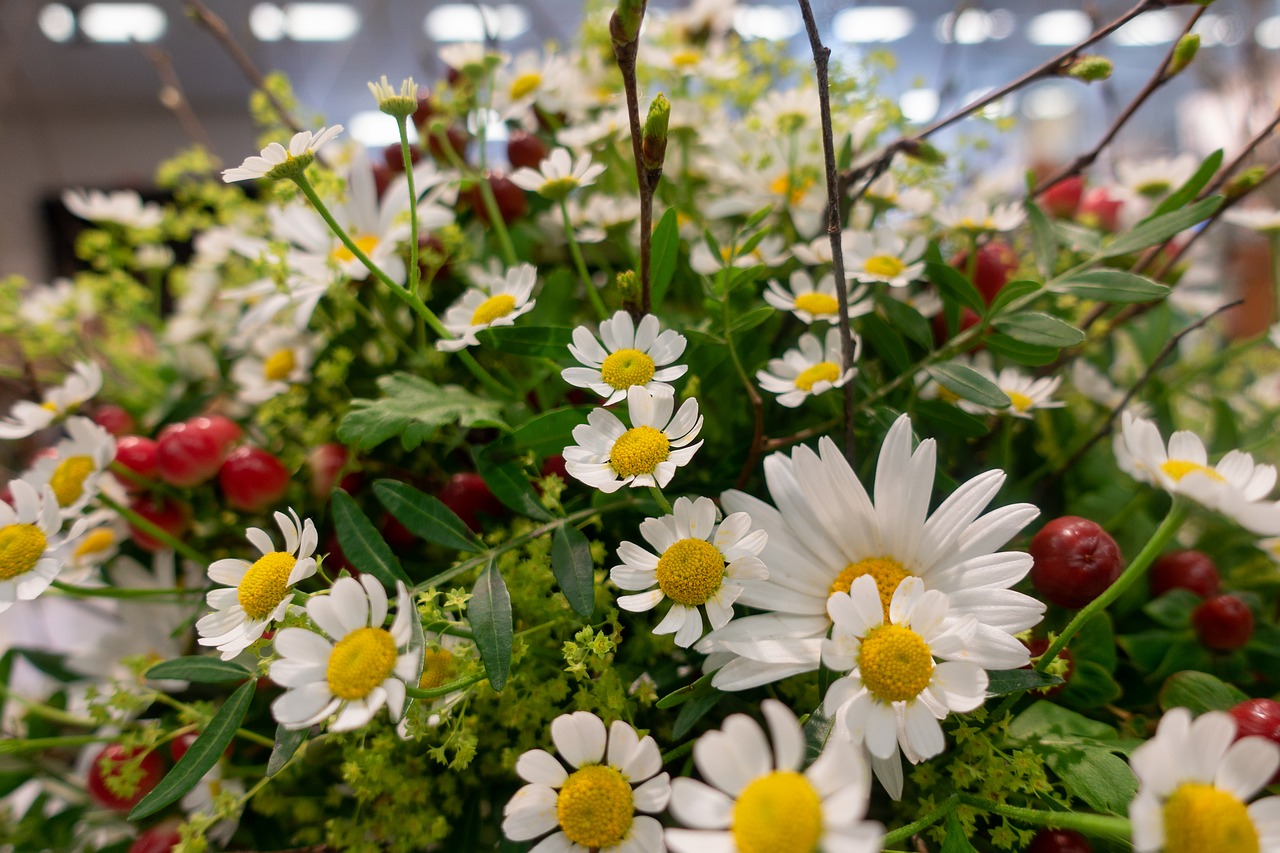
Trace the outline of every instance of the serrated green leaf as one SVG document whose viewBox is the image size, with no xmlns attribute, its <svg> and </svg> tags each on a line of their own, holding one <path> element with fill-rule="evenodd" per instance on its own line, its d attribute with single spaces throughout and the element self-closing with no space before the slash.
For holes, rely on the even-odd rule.
<svg viewBox="0 0 1280 853">
<path fill-rule="evenodd" d="M 556 326 L 501 326 L 481 330 L 476 336 L 482 345 L 491 347 L 499 351 L 521 356 L 563 360 L 571 357 L 567 347 L 572 341 L 572 328 Z"/>
<path fill-rule="evenodd" d="M 1047 278 L 1051 277 L 1055 267 L 1058 251 L 1058 243 L 1051 222 L 1037 205 L 1028 200 L 1024 205 L 1030 227 L 1032 244 L 1037 268 L 1041 275 Z"/>
<path fill-rule="evenodd" d="M 1169 195 L 1158 204 L 1147 220 L 1153 219 L 1190 203 L 1209 182 L 1217 172 L 1223 160 L 1224 151 L 1219 149 L 1203 160 L 1194 174 L 1179 188 Z"/>
<path fill-rule="evenodd" d="M 1166 712 L 1175 707 L 1187 707 L 1195 716 L 1212 710 L 1227 711 L 1249 697 L 1237 688 L 1207 673 L 1194 671 L 1176 672 L 1167 678 L 1159 691 L 1158 700 L 1161 709 Z"/>
<path fill-rule="evenodd" d="M 999 318 L 995 324 L 1000 331 L 1019 341 L 1037 346 L 1058 347 L 1074 346 L 1086 340 L 1084 332 L 1055 317 L 1038 312 L 1024 312 Z"/>
<path fill-rule="evenodd" d="M 905 302 L 886 296 L 879 304 L 892 328 L 926 350 L 933 348 L 934 343 L 932 331 L 928 320 L 921 315 L 915 308 Z"/>
<path fill-rule="evenodd" d="M 1086 299 L 1121 304 L 1149 302 L 1165 298 L 1170 293 L 1170 288 L 1134 273 L 1120 270 L 1102 269 L 1074 275 L 1068 280 L 1054 286 L 1053 290 Z"/>
<path fill-rule="evenodd" d="M 650 290 L 652 310 L 656 312 L 662 304 L 675 272 L 678 257 L 680 241 L 676 210 L 670 207 L 663 215 L 654 231 L 651 243 Z"/>
<path fill-rule="evenodd" d="M 185 753 L 154 789 L 135 806 L 128 816 L 130 820 L 136 821 L 155 813 L 177 800 L 198 783 L 220 758 L 246 716 L 256 690 L 256 680 L 251 680 L 240 686 L 217 711 Z"/>
<path fill-rule="evenodd" d="M 929 366 L 927 370 L 932 378 L 948 390 L 966 400 L 994 409 L 1006 408 L 1011 405 L 1009 397 L 997 386 L 988 379 L 967 366 L 953 362 Z"/>
<path fill-rule="evenodd" d="M 529 479 L 518 464 L 514 462 L 497 462 L 487 449 L 474 455 L 478 472 L 493 493 L 504 506 L 522 515 L 542 521 L 549 521 L 554 518 L 542 505 L 533 489 Z"/>
<path fill-rule="evenodd" d="M 594 567 L 589 542 L 579 529 L 568 524 L 564 524 L 557 528 L 553 537 L 551 556 L 553 572 L 560 587 L 574 611 L 584 618 L 590 618 L 594 611 Z"/>
<path fill-rule="evenodd" d="M 988 316 L 996 317 L 1011 303 L 1043 288 L 1042 283 L 1034 280 L 1019 280 L 1008 283 L 999 291 L 988 310 Z"/>
<path fill-rule="evenodd" d="M 287 729 L 282 725 L 277 725 L 274 745 L 267 764 L 266 776 L 273 776 L 281 770 L 290 760 L 304 741 L 309 732 L 309 728 L 293 730 Z"/>
<path fill-rule="evenodd" d="M 1049 364 L 1056 360 L 1060 352 L 1059 348 L 1036 345 L 1017 340 L 1007 335 L 997 333 L 984 337 L 984 343 L 991 352 L 998 355 L 1002 355 L 1018 363 L 1029 366 L 1040 366 Z"/>
<path fill-rule="evenodd" d="M 513 622 L 510 596 L 504 581 L 494 561 L 490 560 L 474 585 L 468 611 L 473 637 L 491 686 L 496 691 L 500 691 L 504 686 L 510 671 L 513 635 Z"/>
<path fill-rule="evenodd" d="M 949 294 L 961 304 L 980 315 L 986 311 L 987 306 L 980 293 L 964 274 L 940 260 L 928 261 L 925 266 L 927 279 L 937 285 L 944 293 Z"/>
<path fill-rule="evenodd" d="M 1210 217 L 1224 201 L 1223 196 L 1215 195 L 1182 209 L 1160 215 L 1141 223 L 1129 232 L 1118 236 L 1099 252 L 1097 258 L 1109 258 L 1133 253 L 1161 243 Z"/>
<path fill-rule="evenodd" d="M 350 409 L 338 428 L 338 438 L 345 443 L 363 450 L 368 450 L 398 435 L 405 451 L 415 449 L 443 426 L 454 424 L 462 427 L 487 426 L 505 426 L 500 418 L 502 407 L 500 402 L 482 398 L 457 385 L 439 386 L 427 380 L 405 373 L 395 373 L 378 378 L 378 384 L 383 396 L 376 400 L 352 399 Z"/>
<path fill-rule="evenodd" d="M 158 663 L 147 671 L 145 677 L 149 679 L 164 679 L 179 680 L 200 683 L 219 683 L 241 681 L 250 677 L 254 674 L 242 665 L 233 661 L 224 661 L 219 658 L 207 656 L 186 656 Z"/>
<path fill-rule="evenodd" d="M 345 556 L 354 567 L 375 577 L 387 587 L 393 589 L 397 580 L 403 581 L 407 586 L 412 584 L 396 557 L 372 523 L 349 494 L 339 488 L 332 493 L 331 503 L 334 522 L 340 545 Z"/>
<path fill-rule="evenodd" d="M 1057 676 L 1041 673 L 1031 669 L 1016 669 L 1014 670 L 987 671 L 988 679 L 987 696 L 996 696 L 1050 687 L 1062 683 L 1063 679 Z"/>
<path fill-rule="evenodd" d="M 420 538 L 454 550 L 480 552 L 486 550 L 484 545 L 458 516 L 436 497 L 426 494 L 407 484 L 389 479 L 374 481 L 373 488 L 374 494 L 393 517 L 412 533 Z"/>
</svg>

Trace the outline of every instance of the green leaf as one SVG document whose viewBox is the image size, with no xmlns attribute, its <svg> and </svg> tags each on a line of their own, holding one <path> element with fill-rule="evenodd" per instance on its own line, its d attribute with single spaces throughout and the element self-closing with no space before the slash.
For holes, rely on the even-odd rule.
<svg viewBox="0 0 1280 853">
<path fill-rule="evenodd" d="M 45 650 L 26 647 L 14 647 L 9 650 L 13 655 L 22 657 L 44 674 L 58 681 L 65 683 L 85 679 L 87 675 L 71 670 L 65 665 L 66 659 L 65 655 Z M 0 685 L 7 683 L 7 676 L 0 678 Z M 8 665 L 12 666 L 12 658 Z"/>
<path fill-rule="evenodd" d="M 672 738 L 678 740 L 684 738 L 698 721 L 708 714 L 725 695 L 722 691 L 713 689 L 696 695 L 682 705 L 673 725 Z"/>
<path fill-rule="evenodd" d="M 1091 660 L 1076 660 L 1066 687 L 1060 697 L 1061 701 L 1074 707 L 1085 709 L 1097 708 L 1116 701 L 1122 694 L 1122 688 L 1107 668 Z"/>
<path fill-rule="evenodd" d="M 1009 398 L 1002 390 L 988 379 L 967 366 L 953 362 L 929 366 L 927 370 L 932 378 L 948 390 L 966 400 L 994 409 L 1006 408 L 1011 405 Z"/>
<path fill-rule="evenodd" d="M 496 462 L 487 449 L 474 455 L 477 471 L 499 501 L 514 512 L 542 521 L 549 521 L 554 518 L 542 505 L 523 469 L 515 462 Z"/>
<path fill-rule="evenodd" d="M 976 849 L 971 844 L 959 818 L 954 811 L 947 815 L 946 830 L 946 836 L 939 853 L 977 853 Z"/>
<path fill-rule="evenodd" d="M 545 412 L 530 419 L 512 432 L 502 437 L 487 450 L 495 458 L 507 458 L 528 452 L 539 458 L 562 453 L 565 448 L 573 443 L 572 430 L 585 422 L 589 410 L 582 408 L 563 408 Z"/>
<path fill-rule="evenodd" d="M 805 763 L 810 764 L 818 758 L 824 750 L 829 739 L 834 724 L 834 720 L 825 716 L 820 707 L 813 711 L 803 723 L 803 731 L 805 738 Z"/>
<path fill-rule="evenodd" d="M 1225 199 L 1219 195 L 1213 195 L 1185 208 L 1160 215 L 1142 222 L 1129 232 L 1118 236 L 1100 251 L 1098 258 L 1109 258 L 1133 253 L 1164 242 L 1179 233 L 1207 219 L 1219 208 Z"/>
<path fill-rule="evenodd" d="M 987 307 L 980 293 L 964 274 L 939 259 L 926 262 L 926 277 L 942 290 L 979 315 L 985 313 Z"/>
<path fill-rule="evenodd" d="M 1070 794 L 1100 813 L 1124 814 L 1137 789 L 1137 779 L 1127 762 L 1104 748 L 1083 747 L 1076 749 L 1049 750 L 1045 754 L 1046 764 L 1057 774 Z"/>
<path fill-rule="evenodd" d="M 490 561 L 475 583 L 468 609 L 473 637 L 491 686 L 496 691 L 500 691 L 505 684 L 510 670 L 513 635 L 513 622 L 510 596 L 504 581 L 494 561 Z"/>
<path fill-rule="evenodd" d="M 275 736 L 275 742 L 267 764 L 266 776 L 273 776 L 281 770 L 290 760 L 304 741 L 309 731 L 309 727 L 295 730 L 286 729 L 283 725 L 278 725 Z"/>
<path fill-rule="evenodd" d="M 1086 299 L 1114 303 L 1143 303 L 1165 298 L 1170 293 L 1170 288 L 1139 275 L 1126 271 L 1110 269 L 1100 269 L 1074 275 L 1070 279 L 1054 286 L 1053 290 Z"/>
<path fill-rule="evenodd" d="M 1160 629 L 1116 637 L 1116 643 L 1126 654 L 1137 669 L 1143 672 L 1149 673 L 1155 670 L 1167 653 L 1176 636 L 1168 630 Z"/>
<path fill-rule="evenodd" d="M 551 556 L 552 569 L 558 583 L 574 611 L 585 618 L 590 618 L 594 611 L 594 567 L 589 542 L 581 531 L 569 524 L 564 524 L 557 528 L 553 537 Z"/>
<path fill-rule="evenodd" d="M 1192 201 L 1195 197 L 1209 182 L 1217 172 L 1223 160 L 1223 149 L 1218 149 L 1204 160 L 1193 175 L 1179 188 L 1160 202 L 1147 220 L 1152 219 L 1182 207 Z"/>
<path fill-rule="evenodd" d="M 1194 593 L 1185 589 L 1173 589 L 1143 606 L 1142 611 L 1165 628 L 1178 629 L 1187 628 L 1191 623 L 1192 611 L 1201 603 L 1201 599 Z"/>
<path fill-rule="evenodd" d="M 217 683 L 242 681 L 251 677 L 253 673 L 242 665 L 233 661 L 224 661 L 216 657 L 204 656 L 187 656 L 159 663 L 149 669 L 144 676 L 149 679 L 167 679 L 180 680 L 198 683 Z"/>
<path fill-rule="evenodd" d="M 736 337 L 758 326 L 777 314 L 776 309 L 768 305 L 759 307 L 740 315 L 731 322 L 730 330 Z"/>
<path fill-rule="evenodd" d="M 407 484 L 389 479 L 383 479 L 373 482 L 373 493 L 392 516 L 417 537 L 458 551 L 481 552 L 487 549 L 463 521 L 436 497 L 426 494 Z"/>
<path fill-rule="evenodd" d="M 878 302 L 893 329 L 897 331 L 926 350 L 932 349 L 934 345 L 933 335 L 929 322 L 916 309 L 904 302 L 887 296 Z"/>
<path fill-rule="evenodd" d="M 1050 687 L 1062 683 L 1063 679 L 1057 676 L 1040 673 L 1032 669 L 1014 669 L 1016 670 L 987 671 L 989 682 L 986 692 L 987 696 L 996 696 Z"/>
<path fill-rule="evenodd" d="M 570 358 L 568 346 L 572 341 L 572 328 L 555 326 L 500 326 L 482 330 L 477 335 L 477 339 L 483 345 L 492 347 L 499 351 L 526 357 L 543 357 L 558 360 Z"/>
<path fill-rule="evenodd" d="M 864 340 L 889 367 L 895 375 L 902 373 L 910 368 L 913 363 L 902 339 L 883 319 L 876 315 L 870 314 L 860 318 L 860 329 Z"/>
<path fill-rule="evenodd" d="M 393 589 L 397 580 L 412 584 L 396 557 L 372 523 L 346 491 L 337 488 L 332 494 L 331 503 L 335 527 L 343 553 L 354 567 L 375 577 L 387 587 Z"/>
<path fill-rule="evenodd" d="M 1166 679 L 1158 694 L 1158 703 L 1165 713 L 1175 707 L 1187 707 L 1196 715 L 1212 710 L 1227 711 L 1249 697 L 1237 688 L 1207 673 L 1192 671 L 1176 672 Z"/>
<path fill-rule="evenodd" d="M 692 683 L 677 689 L 659 699 L 655 704 L 659 709 L 668 709 L 679 705 L 687 701 L 698 693 L 712 690 L 711 683 L 714 673 L 707 673 Z"/>
<path fill-rule="evenodd" d="M 350 409 L 338 428 L 338 438 L 345 443 L 363 450 L 369 450 L 387 440 L 399 436 L 403 447 L 407 451 L 415 449 L 443 426 L 454 424 L 462 427 L 485 426 L 505 426 L 500 417 L 502 406 L 500 402 L 482 398 L 457 385 L 440 386 L 422 378 L 405 373 L 394 373 L 379 377 L 377 381 L 383 396 L 377 400 L 352 399 Z"/>
<path fill-rule="evenodd" d="M 155 813 L 177 800 L 197 784 L 200 780 L 217 762 L 233 739 L 248 711 L 256 690 L 256 680 L 251 680 L 240 686 L 217 711 L 182 757 L 154 789 L 135 806 L 129 815 L 129 820 L 136 821 Z"/>
<path fill-rule="evenodd" d="M 1034 743 L 1070 744 L 1115 739 L 1117 735 L 1114 729 L 1105 723 L 1096 721 L 1047 700 L 1038 700 L 1009 723 L 1008 736 L 1015 741 Z"/>
<path fill-rule="evenodd" d="M 1041 282 L 1030 280 L 1019 280 L 1008 283 L 999 291 L 988 310 L 988 316 L 996 317 L 1009 305 L 1014 301 L 1041 290 L 1043 286 Z"/>
<path fill-rule="evenodd" d="M 1040 366 L 1049 364 L 1056 360 L 1060 351 L 1058 347 L 1048 347 L 1024 342 L 1003 334 L 992 334 L 984 337 L 984 343 L 990 351 L 996 354 L 1005 356 L 1021 364 L 1029 366 Z"/>
<path fill-rule="evenodd" d="M 918 400 L 915 405 L 915 412 L 923 420 L 932 423 L 938 428 L 921 434 L 936 434 L 941 433 L 960 438 L 974 438 L 987 435 L 990 431 L 982 419 L 966 412 L 954 405 L 940 400 Z"/>
<path fill-rule="evenodd" d="M 1053 220 L 1052 227 L 1058 243 L 1076 252 L 1092 256 L 1100 252 L 1101 240 L 1098 232 L 1085 226 L 1061 220 Z"/>
<path fill-rule="evenodd" d="M 998 319 L 995 324 L 998 329 L 1016 340 L 1038 346 L 1059 347 L 1073 346 L 1084 341 L 1085 337 L 1084 332 L 1053 316 L 1037 312 L 1025 312 Z"/>
<path fill-rule="evenodd" d="M 676 209 L 668 208 L 661 218 L 653 234 L 651 242 L 650 291 L 652 309 L 656 312 L 663 302 L 676 268 L 680 242 Z"/>
<path fill-rule="evenodd" d="M 1026 211 L 1031 233 L 1032 246 L 1038 271 L 1046 278 L 1051 277 L 1054 271 L 1058 252 L 1058 242 L 1051 222 L 1037 205 L 1028 200 L 1024 206 Z"/>
</svg>

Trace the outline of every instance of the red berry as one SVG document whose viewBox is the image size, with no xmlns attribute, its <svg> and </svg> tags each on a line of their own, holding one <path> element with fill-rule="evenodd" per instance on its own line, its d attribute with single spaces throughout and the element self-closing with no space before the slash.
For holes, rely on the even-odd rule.
<svg viewBox="0 0 1280 853">
<path fill-rule="evenodd" d="M 192 429 L 186 424 L 173 424 L 161 431 L 157 446 L 157 462 L 159 475 L 165 482 L 178 487 L 188 488 L 202 484 L 214 476 L 221 464 L 223 456 L 222 448 L 210 431 Z"/>
<path fill-rule="evenodd" d="M 991 304 L 1019 265 L 1018 258 L 1011 246 L 999 240 L 992 240 L 979 247 L 973 271 L 974 278 L 973 283 L 979 291 L 987 305 Z M 951 258 L 951 266 L 967 275 L 969 271 L 969 256 L 967 251 L 962 251 Z"/>
<path fill-rule="evenodd" d="M 1034 562 L 1031 571 L 1032 582 L 1043 597 L 1050 602 L 1066 608 L 1081 608 L 1107 589 L 1119 576 L 1123 568 L 1120 550 L 1112 537 L 1092 520 L 1074 516 L 1063 516 L 1049 522 L 1033 537 L 1029 550 Z"/>
<path fill-rule="evenodd" d="M 452 476 L 439 493 L 440 500 L 473 530 L 478 532 L 481 528 L 479 514 L 498 516 L 503 513 L 503 506 L 488 488 L 481 476 L 475 473 L 459 473 Z"/>
<path fill-rule="evenodd" d="M 1074 672 L 1074 657 L 1068 648 L 1064 648 L 1058 653 L 1058 657 L 1066 661 L 1066 671 L 1062 673 L 1063 683 L 1052 687 L 1040 694 L 1046 698 L 1050 698 L 1059 694 L 1066 688 Z M 1038 637 L 1024 642 L 1033 658 L 1043 655 L 1048 649 L 1049 645 L 1048 639 L 1044 637 Z M 1032 666 L 1029 664 L 1022 669 L 1028 669 Z"/>
<path fill-rule="evenodd" d="M 243 432 L 239 425 L 230 419 L 220 415 L 211 415 L 193 418 L 187 421 L 186 425 L 188 429 L 209 434 L 218 444 L 220 450 L 224 453 L 242 438 Z"/>
<path fill-rule="evenodd" d="M 384 195 L 391 182 L 393 175 L 391 169 L 386 165 L 382 163 L 373 163 L 372 168 L 376 195 L 380 198 Z"/>
<path fill-rule="evenodd" d="M 314 497 L 325 499 L 333 489 L 343 469 L 350 460 L 350 454 L 345 446 L 335 443 L 326 443 L 316 447 L 307 455 L 307 464 L 310 471 L 310 491 Z"/>
<path fill-rule="evenodd" d="M 403 551 L 417 544 L 418 538 L 390 513 L 383 515 L 380 524 L 380 532 L 385 542 L 395 551 Z"/>
<path fill-rule="evenodd" d="M 1159 596 L 1173 589 L 1188 589 L 1203 599 L 1217 594 L 1220 586 L 1220 576 L 1214 561 L 1205 553 L 1194 550 L 1180 550 L 1165 554 L 1156 560 L 1150 571 L 1150 587 L 1153 596 Z"/>
<path fill-rule="evenodd" d="M 187 506 L 178 501 L 156 495 L 144 494 L 135 498 L 130 505 L 131 510 L 160 528 L 175 538 L 182 538 L 189 525 L 189 514 Z M 130 524 L 130 532 L 134 541 L 139 547 L 152 552 L 166 550 L 167 546 L 146 532 Z"/>
<path fill-rule="evenodd" d="M 129 848 L 128 853 L 168 853 L 180 842 L 181 838 L 178 828 L 182 822 L 175 820 L 169 820 L 140 833 Z"/>
<path fill-rule="evenodd" d="M 418 98 L 418 106 L 411 118 L 413 125 L 421 130 L 424 123 L 435 114 L 436 110 L 431 98 L 430 94 L 420 94 Z"/>
<path fill-rule="evenodd" d="M 120 406 L 109 404 L 98 406 L 92 419 L 100 426 L 114 436 L 119 437 L 132 433 L 136 428 L 136 423 L 132 415 Z"/>
<path fill-rule="evenodd" d="M 1231 651 L 1243 647 L 1251 638 L 1253 631 L 1253 615 L 1247 605 L 1235 595 L 1225 594 L 1210 597 L 1196 607 L 1192 614 L 1192 621 L 1200 641 L 1208 648 L 1220 651 Z"/>
<path fill-rule="evenodd" d="M 345 570 L 357 578 L 360 572 L 350 563 L 342 549 L 339 539 L 335 531 L 330 531 L 325 536 L 322 552 L 326 555 L 324 559 L 324 567 L 331 576 L 336 576 L 338 572 Z"/>
<path fill-rule="evenodd" d="M 471 140 L 471 136 L 462 126 L 452 125 L 446 129 L 443 140 L 439 135 L 431 133 L 430 128 L 427 129 L 427 152 L 441 165 L 451 166 L 455 157 L 462 160 L 466 160 L 466 150 Z"/>
<path fill-rule="evenodd" d="M 1111 233 L 1119 229 L 1119 215 L 1125 201 L 1113 197 L 1106 187 L 1096 187 L 1085 193 L 1078 209 L 1076 217 L 1082 223 Z"/>
<path fill-rule="evenodd" d="M 222 465 L 218 473 L 219 484 L 228 504 L 237 509 L 249 512 L 258 512 L 266 510 L 282 499 L 287 489 L 290 478 L 289 471 L 276 456 L 260 448 L 249 446 L 242 446 L 233 451 Z"/>
<path fill-rule="evenodd" d="M 528 202 L 524 191 L 499 172 L 491 172 L 486 176 L 493 193 L 498 210 L 504 223 L 509 224 L 526 214 L 528 209 Z M 474 186 L 466 193 L 476 217 L 487 226 L 490 221 L 481 191 L 478 186 Z"/>
<path fill-rule="evenodd" d="M 1093 849 L 1085 836 L 1074 830 L 1046 830 L 1038 832 L 1027 849 L 1025 853 L 1093 853 Z"/>
<path fill-rule="evenodd" d="M 507 144 L 507 153 L 509 162 L 513 168 L 527 167 L 536 170 L 549 153 L 548 148 L 539 137 L 524 131 L 512 131 L 509 136 Z"/>
<path fill-rule="evenodd" d="M 393 175 L 405 173 L 405 167 L 402 148 L 400 143 L 396 142 L 385 147 L 383 153 L 387 165 Z M 416 146 L 410 145 L 409 150 L 411 162 L 416 165 L 422 157 L 422 150 Z"/>
<path fill-rule="evenodd" d="M 164 775 L 163 765 L 158 755 L 153 751 L 146 752 L 138 762 L 136 772 L 131 764 L 127 770 L 123 764 L 135 758 L 143 751 L 141 747 L 124 747 L 119 744 L 109 744 L 95 756 L 88 772 L 87 789 L 91 798 L 98 804 L 122 813 L 127 813 L 158 785 Z M 137 779 L 137 784 L 130 796 L 124 798 L 110 790 L 107 783 L 108 778 L 119 778 L 123 780 Z"/>
<path fill-rule="evenodd" d="M 1243 700 L 1229 711 L 1236 723 L 1237 729 L 1235 737 L 1236 741 L 1249 736 L 1263 737 L 1280 746 L 1280 702 L 1265 698 Z M 1280 769 L 1278 769 L 1268 784 L 1273 784 L 1280 779 Z"/>
<path fill-rule="evenodd" d="M 545 477 L 553 473 L 560 477 L 560 479 L 567 483 L 572 482 L 572 478 L 569 477 L 564 456 L 561 454 L 556 454 L 546 458 L 543 463 L 540 469 L 540 473 Z"/>
<path fill-rule="evenodd" d="M 158 473 L 157 453 L 158 445 L 152 439 L 140 436 L 124 436 L 117 441 L 115 461 L 144 480 L 154 480 Z"/>
<path fill-rule="evenodd" d="M 1080 204 L 1085 184 L 1080 176 L 1072 176 L 1057 182 L 1043 191 L 1039 197 L 1040 205 L 1047 214 L 1053 217 L 1063 219 L 1071 219 L 1075 217 Z"/>
</svg>

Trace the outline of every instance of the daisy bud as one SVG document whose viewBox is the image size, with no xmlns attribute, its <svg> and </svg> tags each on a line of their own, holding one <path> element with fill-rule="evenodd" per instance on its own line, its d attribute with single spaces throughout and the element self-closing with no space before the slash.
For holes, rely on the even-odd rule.
<svg viewBox="0 0 1280 853">
<path fill-rule="evenodd" d="M 1265 167 L 1257 166 L 1242 171 L 1228 181 L 1222 191 L 1227 199 L 1235 199 L 1252 191 L 1260 182 L 1266 171 Z"/>
<path fill-rule="evenodd" d="M 636 274 L 632 269 L 627 271 L 619 272 L 616 277 L 616 283 L 621 297 L 624 302 L 635 298 L 638 294 L 638 289 L 636 279 Z"/>
<path fill-rule="evenodd" d="M 946 161 L 946 155 L 934 146 L 922 140 L 912 140 L 903 146 L 902 151 L 909 158 L 930 165 L 943 165 Z"/>
<path fill-rule="evenodd" d="M 652 102 L 642 131 L 642 158 L 647 169 L 658 170 L 664 166 L 670 111 L 670 104 L 663 94 L 659 93 Z"/>
<path fill-rule="evenodd" d="M 1088 83 L 1106 80 L 1111 76 L 1113 69 L 1113 63 L 1105 57 L 1093 55 L 1081 57 L 1070 64 L 1064 71 L 1065 75 Z"/>
<path fill-rule="evenodd" d="M 1180 38 L 1175 48 L 1165 75 L 1165 80 L 1178 74 L 1188 66 L 1197 54 L 1201 40 L 1199 34 L 1187 34 Z"/>
<path fill-rule="evenodd" d="M 402 119 L 414 114 L 418 108 L 418 86 L 412 78 L 406 78 L 402 83 L 398 93 L 391 86 L 385 74 L 378 82 L 371 82 L 367 84 L 372 94 L 378 102 L 381 111 L 398 119 Z"/>
<path fill-rule="evenodd" d="M 635 43 L 638 38 L 646 7 L 646 0 L 619 0 L 618 5 L 611 17 L 609 26 L 612 39 L 615 45 L 624 46 Z"/>
</svg>

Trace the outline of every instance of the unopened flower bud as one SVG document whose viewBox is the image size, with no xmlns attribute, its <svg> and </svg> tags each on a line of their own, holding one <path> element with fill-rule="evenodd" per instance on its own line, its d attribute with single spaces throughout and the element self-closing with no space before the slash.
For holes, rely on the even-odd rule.
<svg viewBox="0 0 1280 853">
<path fill-rule="evenodd" d="M 634 300 L 639 294 L 639 290 L 636 278 L 636 273 L 631 270 L 627 270 L 618 273 L 616 277 L 616 283 L 623 302 Z"/>
<path fill-rule="evenodd" d="M 637 42 L 646 7 L 646 0 L 619 0 L 618 4 L 610 19 L 610 34 L 615 45 L 624 46 Z"/>
<path fill-rule="evenodd" d="M 1266 172 L 1266 168 L 1261 166 L 1255 166 L 1242 171 L 1230 179 L 1223 188 L 1224 195 L 1229 199 L 1237 198 L 1252 191 L 1258 184 Z"/>
<path fill-rule="evenodd" d="M 909 158 L 930 165 L 943 165 L 946 161 L 946 155 L 928 142 L 921 140 L 911 140 L 903 145 L 901 149 L 903 154 Z"/>
<path fill-rule="evenodd" d="M 368 83 L 368 87 L 378 103 L 380 111 L 397 118 L 405 118 L 414 114 L 418 107 L 418 87 L 412 78 L 406 78 L 402 83 L 398 93 L 391 86 L 386 75 L 382 75 L 380 81 Z"/>
<path fill-rule="evenodd" d="M 1066 69 L 1064 73 L 1069 76 L 1087 83 L 1105 80 L 1111 76 L 1113 69 L 1113 63 L 1107 58 L 1095 55 L 1088 55 L 1079 58 L 1070 64 Z"/>
<path fill-rule="evenodd" d="M 1167 79 L 1177 75 L 1189 65 L 1196 55 L 1200 46 L 1201 39 L 1199 34 L 1188 34 L 1181 37 L 1174 49 L 1165 77 Z"/>
<path fill-rule="evenodd" d="M 643 128 L 642 137 L 642 157 L 645 168 L 652 170 L 662 169 L 665 160 L 670 112 L 670 103 L 660 92 L 651 103 Z"/>
</svg>

